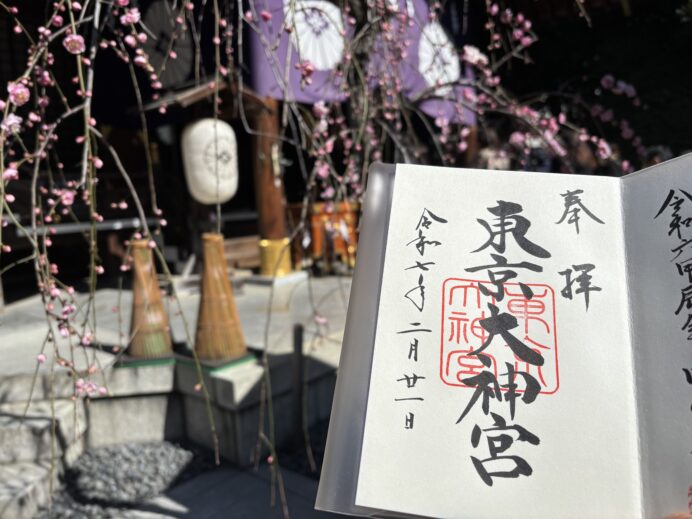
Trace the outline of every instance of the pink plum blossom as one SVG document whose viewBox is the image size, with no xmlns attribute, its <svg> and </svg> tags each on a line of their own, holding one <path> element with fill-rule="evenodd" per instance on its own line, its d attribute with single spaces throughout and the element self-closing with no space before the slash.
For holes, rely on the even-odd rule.
<svg viewBox="0 0 692 519">
<path fill-rule="evenodd" d="M 134 8 L 127 10 L 124 14 L 120 16 L 120 20 L 121 24 L 126 25 L 134 24 L 140 21 L 141 17 L 140 12 L 138 8 Z"/>
<path fill-rule="evenodd" d="M 462 59 L 475 66 L 483 67 L 488 65 L 488 57 L 484 54 L 476 47 L 468 45 L 463 46 L 463 52 Z"/>
<path fill-rule="evenodd" d="M 16 106 L 21 106 L 28 102 L 30 97 L 30 91 L 23 83 L 19 82 L 10 82 L 7 86 L 7 90 L 9 94 L 9 98 L 10 102 Z"/>
<path fill-rule="evenodd" d="M 85 49 L 85 45 L 84 40 L 82 36 L 77 34 L 70 34 L 63 39 L 63 46 L 69 53 L 77 55 L 83 53 Z"/>
<path fill-rule="evenodd" d="M 4 171 L 2 175 L 2 180 L 6 181 L 13 180 L 17 180 L 19 176 L 18 173 L 17 169 L 11 167 L 7 167 Z"/>
</svg>

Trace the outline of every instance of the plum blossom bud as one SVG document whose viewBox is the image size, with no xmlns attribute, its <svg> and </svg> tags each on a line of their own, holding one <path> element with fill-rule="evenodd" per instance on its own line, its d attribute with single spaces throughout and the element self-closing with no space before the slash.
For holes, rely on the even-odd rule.
<svg viewBox="0 0 692 519">
<path fill-rule="evenodd" d="M 37 355 L 36 359 L 39 364 L 41 364 L 45 363 L 46 359 L 46 355 L 42 353 Z"/>
<path fill-rule="evenodd" d="M 260 17 L 266 22 L 270 21 L 272 19 L 272 15 L 269 11 L 265 10 L 262 10 L 260 13 Z"/>
<path fill-rule="evenodd" d="M 600 81 L 601 85 L 604 89 L 608 90 L 612 89 L 615 85 L 615 79 L 611 74 L 607 74 L 602 77 Z"/>
<path fill-rule="evenodd" d="M 315 117 L 321 118 L 326 117 L 329 113 L 329 109 L 324 101 L 320 100 L 314 104 L 312 110 Z"/>
<path fill-rule="evenodd" d="M 74 202 L 75 195 L 73 191 L 67 190 L 65 190 L 61 195 L 61 203 L 66 206 L 71 206 Z"/>
<path fill-rule="evenodd" d="M 597 147 L 597 153 L 598 157 L 604 160 L 610 158 L 612 154 L 612 151 L 608 143 L 604 139 L 599 139 Z"/>
</svg>

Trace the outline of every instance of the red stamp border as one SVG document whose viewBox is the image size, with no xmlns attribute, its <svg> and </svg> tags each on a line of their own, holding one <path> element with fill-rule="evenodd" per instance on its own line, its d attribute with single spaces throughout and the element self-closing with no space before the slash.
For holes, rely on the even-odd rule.
<svg viewBox="0 0 692 519">
<path fill-rule="evenodd" d="M 442 285 L 442 302 L 440 344 L 439 365 L 439 379 L 446 385 L 452 387 L 471 388 L 462 384 L 456 384 L 448 382 L 444 377 L 443 373 L 444 367 L 444 332 L 446 288 L 447 283 L 456 281 L 469 282 L 478 282 L 483 280 L 460 278 L 453 277 L 445 279 Z M 551 391 L 541 391 L 540 394 L 549 395 L 555 394 L 560 389 L 560 376 L 556 312 L 556 305 L 555 292 L 553 288 L 546 284 L 528 283 L 523 284 L 530 287 L 539 287 L 548 289 L 551 293 L 553 305 L 553 335 L 555 339 L 555 356 L 556 378 L 556 387 Z M 514 286 L 518 287 L 520 283 L 506 283 L 507 286 Z"/>
</svg>

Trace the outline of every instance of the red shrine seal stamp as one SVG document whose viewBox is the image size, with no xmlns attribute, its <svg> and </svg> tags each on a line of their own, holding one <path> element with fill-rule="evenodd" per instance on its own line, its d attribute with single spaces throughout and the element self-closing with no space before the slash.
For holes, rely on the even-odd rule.
<svg viewBox="0 0 692 519">
<path fill-rule="evenodd" d="M 468 387 L 462 380 L 478 374 L 486 368 L 476 356 L 468 353 L 480 349 L 489 335 L 480 322 L 491 315 L 487 304 L 497 305 L 500 310 L 516 318 L 517 326 L 511 330 L 511 334 L 545 359 L 542 366 L 531 365 L 517 358 L 500 336 L 496 337 L 483 353 L 492 360 L 491 369 L 497 379 L 504 372 L 506 363 L 513 364 L 514 370 L 529 373 L 541 384 L 541 394 L 553 394 L 559 389 L 559 371 L 554 292 L 550 286 L 543 284 L 526 284 L 534 294 L 530 300 L 526 298 L 518 283 L 505 283 L 503 300 L 498 302 L 492 295 L 484 295 L 479 288 L 479 284 L 485 285 L 491 294 L 497 289 L 490 281 L 455 278 L 447 278 L 443 284 L 443 298 L 441 332 L 440 377 L 444 383 L 451 386 Z"/>
</svg>

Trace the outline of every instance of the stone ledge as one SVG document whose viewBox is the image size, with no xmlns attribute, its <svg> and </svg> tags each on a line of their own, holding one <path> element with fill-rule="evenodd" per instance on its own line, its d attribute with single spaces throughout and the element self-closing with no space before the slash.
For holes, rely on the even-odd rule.
<svg viewBox="0 0 692 519">
<path fill-rule="evenodd" d="M 246 362 L 234 363 L 226 367 L 203 371 L 204 381 L 213 403 L 223 409 L 238 410 L 257 405 L 260 399 L 260 391 L 264 370 L 260 359 L 252 359 Z M 309 384 L 337 370 L 341 348 L 340 333 L 336 336 L 320 338 L 313 344 L 305 348 L 304 380 Z M 270 356 L 269 359 L 272 393 L 276 396 L 292 391 L 292 359 L 290 355 Z M 197 398 L 203 398 L 202 394 L 194 389 L 199 380 L 195 366 L 191 364 L 184 364 L 179 362 L 176 367 L 176 389 L 185 395 Z"/>
<path fill-rule="evenodd" d="M 12 463 L 28 461 L 49 461 L 53 453 L 51 447 L 53 436 L 51 402 L 33 402 L 29 407 L 26 418 L 22 419 L 25 403 L 0 404 L 0 443 L 3 447 L 0 451 L 0 463 Z M 56 457 L 69 465 L 83 450 L 83 439 L 87 426 L 87 420 L 83 401 L 55 400 L 54 405 L 57 424 L 55 451 Z"/>
<path fill-rule="evenodd" d="M 117 365 L 105 372 L 105 384 L 110 396 L 123 396 L 157 394 L 169 393 L 173 391 L 174 385 L 175 362 L 173 358 L 160 361 L 144 361 L 137 363 Z"/>
<path fill-rule="evenodd" d="M 51 480 L 51 471 L 48 463 L 37 464 L 33 463 L 15 463 L 17 464 L 0 465 L 0 517 L 16 519 L 33 519 L 41 506 L 46 506 L 50 500 Z M 57 471 L 53 472 L 52 488 L 56 488 L 57 482 Z"/>
</svg>

